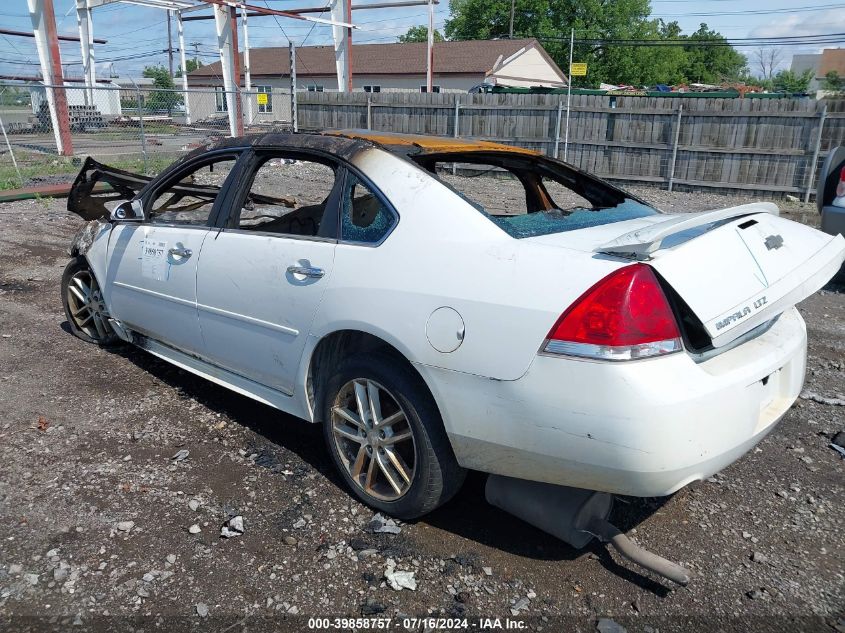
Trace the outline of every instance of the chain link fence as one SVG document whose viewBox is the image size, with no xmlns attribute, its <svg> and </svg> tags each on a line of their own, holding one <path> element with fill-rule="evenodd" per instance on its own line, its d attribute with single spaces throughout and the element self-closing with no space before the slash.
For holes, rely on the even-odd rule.
<svg viewBox="0 0 845 633">
<path fill-rule="evenodd" d="M 242 120 L 244 133 L 291 129 L 291 99 L 289 90 L 274 88 L 269 91 L 245 91 L 227 92 L 222 87 L 184 90 L 128 85 L 98 86 L 94 88 L 72 84 L 62 87 L 68 106 L 72 156 L 63 156 L 58 152 L 49 103 L 61 89 L 34 83 L 0 83 L 0 119 L 4 133 L 0 143 L 0 189 L 13 189 L 21 187 L 67 182 L 69 174 L 75 175 L 82 160 L 88 155 L 116 167 L 149 174 L 156 174 L 181 155 L 215 138 L 230 135 L 229 108 L 236 107 Z"/>
</svg>

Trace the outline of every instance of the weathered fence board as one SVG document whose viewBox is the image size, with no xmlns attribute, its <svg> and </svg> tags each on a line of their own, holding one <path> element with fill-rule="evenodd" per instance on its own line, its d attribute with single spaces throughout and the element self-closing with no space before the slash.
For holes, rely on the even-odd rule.
<svg viewBox="0 0 845 633">
<path fill-rule="evenodd" d="M 829 149 L 845 142 L 845 99 L 817 101 L 805 98 L 761 99 L 729 99 L 572 95 L 569 136 L 565 139 L 566 95 L 368 93 L 303 93 L 298 97 L 299 129 L 366 128 L 369 123 L 372 130 L 463 137 L 497 141 L 533 149 L 563 157 L 565 145 L 570 163 L 604 177 L 630 182 L 656 183 L 691 188 L 703 187 L 766 194 L 805 194 L 814 187 L 815 174 Z M 820 137 L 819 126 L 826 105 L 827 112 Z M 558 129 L 558 104 L 563 108 Z"/>
</svg>

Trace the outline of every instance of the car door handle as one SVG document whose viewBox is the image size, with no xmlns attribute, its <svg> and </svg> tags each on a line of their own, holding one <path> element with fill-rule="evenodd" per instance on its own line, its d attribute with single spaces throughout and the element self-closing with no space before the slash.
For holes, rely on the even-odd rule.
<svg viewBox="0 0 845 633">
<path fill-rule="evenodd" d="M 186 259 L 192 257 L 192 250 L 182 247 L 174 247 L 169 249 L 169 253 L 174 256 Z"/>
<path fill-rule="evenodd" d="M 295 275 L 300 275 L 311 278 L 321 278 L 325 275 L 325 271 L 321 268 L 306 266 L 291 265 L 287 269 L 287 273 Z"/>
</svg>

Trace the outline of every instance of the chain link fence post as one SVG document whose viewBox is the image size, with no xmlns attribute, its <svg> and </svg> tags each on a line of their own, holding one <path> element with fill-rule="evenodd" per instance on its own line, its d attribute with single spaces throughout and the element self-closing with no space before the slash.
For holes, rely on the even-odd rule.
<svg viewBox="0 0 845 633">
<path fill-rule="evenodd" d="M 815 178 L 823 133 L 823 130 L 827 115 L 827 104 L 825 104 L 820 116 L 818 131 L 811 164 L 809 166 L 809 171 L 804 198 L 804 203 L 808 203 L 815 183 Z"/>
<path fill-rule="evenodd" d="M 141 146 L 144 165 L 144 173 L 148 174 L 148 161 L 145 135 L 142 102 L 140 89 L 133 79 L 132 82 L 135 88 L 136 95 L 137 111 L 139 123 Z"/>
</svg>

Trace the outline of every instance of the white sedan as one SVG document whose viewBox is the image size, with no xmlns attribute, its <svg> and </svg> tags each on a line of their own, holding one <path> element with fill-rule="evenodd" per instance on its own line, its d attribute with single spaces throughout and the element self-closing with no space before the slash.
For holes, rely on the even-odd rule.
<svg viewBox="0 0 845 633">
<path fill-rule="evenodd" d="M 593 490 L 639 496 L 667 495 L 728 466 L 768 434 L 802 391 L 807 347 L 806 328 L 794 305 L 823 286 L 844 262 L 845 240 L 781 218 L 774 204 L 760 203 L 697 214 L 665 214 L 609 183 L 538 153 L 486 142 L 352 131 L 316 134 L 272 134 L 227 140 L 190 153 L 153 180 L 87 161 L 72 190 L 68 208 L 92 221 L 75 239 L 61 290 L 73 333 L 96 344 L 128 341 L 188 371 L 305 420 L 323 425 L 330 454 L 351 489 L 367 504 L 401 518 L 419 517 L 448 500 L 459 489 L 467 469 Z"/>
</svg>

